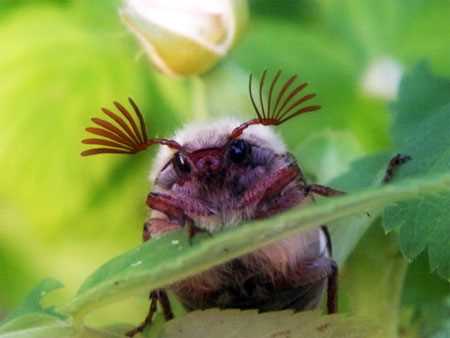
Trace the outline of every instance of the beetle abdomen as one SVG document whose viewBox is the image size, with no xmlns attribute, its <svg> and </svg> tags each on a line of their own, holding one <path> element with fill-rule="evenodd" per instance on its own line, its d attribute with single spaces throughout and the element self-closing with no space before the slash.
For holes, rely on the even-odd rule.
<svg viewBox="0 0 450 338">
<path fill-rule="evenodd" d="M 302 310 L 313 309 L 319 304 L 327 279 L 331 272 L 326 243 L 326 239 L 321 228 L 303 233 L 292 238 L 277 242 L 253 253 L 244 256 L 172 285 L 171 288 L 188 310 L 212 308 L 216 307 L 221 308 L 257 309 L 264 311 L 288 309 Z"/>
</svg>

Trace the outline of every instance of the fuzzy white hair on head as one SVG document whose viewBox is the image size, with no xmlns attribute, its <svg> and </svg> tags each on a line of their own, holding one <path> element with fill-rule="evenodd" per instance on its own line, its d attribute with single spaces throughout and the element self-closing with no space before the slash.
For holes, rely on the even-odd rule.
<svg viewBox="0 0 450 338">
<path fill-rule="evenodd" d="M 228 137 L 235 128 L 243 123 L 236 119 L 228 118 L 214 121 L 193 122 L 186 125 L 175 133 L 172 139 L 188 149 L 189 151 L 193 151 L 205 148 L 216 147 L 222 146 L 226 141 Z M 282 154 L 286 152 L 286 147 L 280 136 L 271 127 L 260 125 L 253 125 L 244 131 L 240 138 L 257 145 L 271 149 L 277 154 Z M 165 146 L 160 146 L 159 150 L 154 160 L 150 175 L 150 181 L 153 182 L 166 163 L 172 158 L 177 151 Z"/>
</svg>

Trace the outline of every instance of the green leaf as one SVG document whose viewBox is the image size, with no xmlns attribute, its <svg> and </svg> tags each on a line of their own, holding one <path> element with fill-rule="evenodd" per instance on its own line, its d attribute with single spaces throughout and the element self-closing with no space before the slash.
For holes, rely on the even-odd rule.
<svg viewBox="0 0 450 338">
<path fill-rule="evenodd" d="M 393 154 L 383 153 L 377 153 L 379 154 L 369 155 L 362 158 L 358 159 L 351 163 L 350 169 L 346 172 L 328 183 L 329 185 L 342 190 L 348 193 L 352 193 L 364 190 L 375 186 L 379 186 L 381 183 L 387 168 L 389 161 L 393 156 Z"/>
<path fill-rule="evenodd" d="M 402 300 L 402 304 L 405 310 L 404 312 L 409 315 L 404 318 L 403 327 L 410 330 L 413 329 L 420 332 L 422 337 L 432 337 L 434 333 L 443 331 L 445 328 L 450 329 L 450 287 L 448 282 L 436 275 L 429 272 L 429 266 L 426 253 L 422 253 L 416 260 L 409 265 L 403 288 Z M 444 302 L 448 299 L 447 304 Z"/>
<path fill-rule="evenodd" d="M 410 155 L 412 160 L 401 168 L 397 176 L 407 178 L 446 172 L 450 171 L 450 79 L 435 77 L 425 65 L 419 65 L 412 73 L 405 78 L 401 85 L 399 101 L 395 104 L 396 116 L 392 132 L 395 137 L 396 147 L 401 153 Z M 396 206 L 389 208 L 385 211 L 385 226 L 386 230 L 399 229 L 401 250 L 411 261 L 424 250 L 428 252 L 431 269 L 437 271 L 440 276 L 450 280 L 450 212 L 448 207 L 450 203 L 450 193 L 445 193 L 437 195 L 422 197 L 413 201 L 400 203 Z"/>
<path fill-rule="evenodd" d="M 415 197 L 419 195 L 433 192 L 450 190 L 450 174 L 419 180 L 410 180 L 338 198 L 327 200 L 312 206 L 292 210 L 269 219 L 255 222 L 224 231 L 210 238 L 206 235 L 195 237 L 195 245 L 189 246 L 185 232 L 175 232 L 156 240 L 152 240 L 108 262 L 87 279 L 72 302 L 59 310 L 74 315 L 77 319 L 93 308 L 122 299 L 132 294 L 140 293 L 145 294 L 151 289 L 162 287 L 225 262 L 231 259 L 253 251 L 263 246 L 291 235 L 331 221 L 370 210 L 374 208 L 380 208 L 390 203 Z"/>
<path fill-rule="evenodd" d="M 369 321 L 340 315 L 332 315 L 324 316 L 318 312 L 307 312 L 295 313 L 291 311 L 284 311 L 260 313 L 253 310 L 244 311 L 236 310 L 222 310 L 215 309 L 211 310 L 192 312 L 181 318 L 173 320 L 167 323 L 159 338 L 189 338 L 206 337 L 229 338 L 288 338 L 292 337 L 325 338 L 347 338 L 376 337 L 382 329 Z"/>
<path fill-rule="evenodd" d="M 402 304 L 406 307 L 410 307 L 422 311 L 427 305 L 439 302 L 443 299 L 450 296 L 450 286 L 447 281 L 429 272 L 429 266 L 426 253 L 422 253 L 416 260 L 409 265 L 407 274 L 405 278 L 404 287 L 402 297 Z"/>
<path fill-rule="evenodd" d="M 29 294 L 21 306 L 20 306 L 5 319 L 0 324 L 0 333 L 14 330 L 27 328 L 27 327 L 36 325 L 38 323 L 63 319 L 64 315 L 60 314 L 52 307 L 44 308 L 41 303 L 43 298 L 50 292 L 63 287 L 62 283 L 53 279 L 47 279 L 40 282 Z"/>
<path fill-rule="evenodd" d="M 394 112 L 394 124 L 392 132 L 392 136 L 396 144 L 405 144 L 408 138 L 413 134 L 412 129 L 419 127 L 424 122 L 429 118 L 431 113 L 444 106 L 450 102 L 450 79 L 438 76 L 432 73 L 429 64 L 422 62 L 416 66 L 413 70 L 405 75 L 402 80 L 399 90 L 399 95 L 397 101 L 393 103 L 391 108 Z"/>
</svg>

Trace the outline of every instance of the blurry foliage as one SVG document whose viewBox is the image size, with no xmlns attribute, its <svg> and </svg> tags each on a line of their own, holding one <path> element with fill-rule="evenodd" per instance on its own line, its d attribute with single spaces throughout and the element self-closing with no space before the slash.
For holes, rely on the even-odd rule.
<svg viewBox="0 0 450 338">
<path fill-rule="evenodd" d="M 253 15 L 258 16 L 272 18 L 279 18 L 283 20 L 290 21 L 301 24 L 305 23 L 305 21 L 310 21 L 317 20 L 320 9 L 319 2 L 314 0 L 281 1 L 261 0 L 250 0 L 250 4 Z"/>
<path fill-rule="evenodd" d="M 35 287 L 33 289 L 26 298 L 22 305 L 17 308 L 12 312 L 1 322 L 2 326 L 0 329 L 0 334 L 8 331 L 12 331 L 16 329 L 22 329 L 25 327 L 30 327 L 37 324 L 38 322 L 52 320 L 60 320 L 65 318 L 56 312 L 53 307 L 44 308 L 42 304 L 43 298 L 50 292 L 62 287 L 63 285 L 58 281 L 51 279 L 47 279 L 42 281 Z"/>
<path fill-rule="evenodd" d="M 421 64 L 404 78 L 400 87 L 399 97 L 393 108 L 395 114 L 392 132 L 396 149 L 402 153 L 410 155 L 413 159 L 409 165 L 405 165 L 401 173 L 403 177 L 413 177 L 448 172 L 450 168 L 450 79 L 434 76 L 425 64 Z M 450 202 L 450 193 L 445 193 L 427 198 L 419 198 L 413 203 L 404 203 L 385 209 L 385 228 L 388 232 L 393 229 L 399 229 L 401 251 L 408 259 L 412 260 L 424 250 L 428 252 L 431 270 L 436 272 L 443 277 L 450 280 L 450 233 L 448 209 Z"/>
<path fill-rule="evenodd" d="M 133 39 L 120 24 L 116 11 L 120 0 L 1 0 L 0 5 L 0 72 L 2 79 L 0 86 L 0 164 L 3 172 L 0 178 L 0 316 L 14 307 L 37 280 L 49 274 L 64 281 L 66 299 L 89 273 L 106 260 L 140 243 L 142 223 L 146 213 L 144 200 L 149 188 L 146 178 L 153 151 L 132 158 L 106 157 L 83 159 L 79 157 L 85 127 L 102 106 L 112 107 L 112 100 L 124 102 L 129 95 L 138 102 L 145 114 L 153 135 L 167 135 L 183 122 L 198 116 L 196 101 L 206 99 L 205 111 L 212 117 L 232 114 L 250 116 L 246 86 L 248 71 L 258 74 L 267 67 L 272 73 L 280 68 L 287 74 L 298 73 L 318 95 L 315 100 L 323 109 L 279 129 L 309 174 L 320 182 L 328 181 L 349 169 L 353 181 L 342 178 L 334 182 L 351 192 L 377 183 L 388 153 L 350 165 L 352 159 L 400 144 L 396 134 L 390 135 L 391 116 L 385 100 L 364 93 L 360 85 L 366 69 L 379 58 L 390 57 L 407 70 L 420 59 L 427 59 L 437 74 L 450 74 L 450 46 L 447 42 L 449 34 L 450 1 L 442 0 L 324 0 L 282 1 L 250 0 L 252 17 L 247 33 L 234 51 L 215 71 L 205 76 L 200 86 L 188 80 L 168 79 L 154 72 Z M 445 337 L 446 306 L 443 299 L 449 292 L 448 283 L 430 274 L 426 255 L 422 254 L 418 262 L 413 263 L 406 274 L 402 304 L 412 311 L 412 320 L 425 337 Z M 366 236 L 357 244 L 370 224 L 366 219 L 355 219 L 338 241 L 346 241 L 346 249 L 338 255 L 342 261 L 357 247 L 346 268 L 357 279 L 362 276 L 361 265 L 370 263 L 363 257 L 373 238 Z M 420 80 L 425 89 L 431 81 L 431 76 Z M 444 317 L 435 324 L 430 322 L 440 316 L 429 315 L 436 312 Z M 137 316 L 146 309 L 143 303 L 136 311 Z M 448 91 L 437 98 L 447 102 Z M 418 90 L 414 96 L 419 99 L 423 91 Z M 419 114 L 427 112 L 420 104 Z M 350 309 L 351 298 L 345 301 Z M 351 181 L 354 187 L 343 185 Z M 363 303 L 363 297 L 353 301 Z"/>
<path fill-rule="evenodd" d="M 0 288 L 0 303 L 3 309 L 0 308 L 0 318 L 2 318 L 6 309 L 11 308 L 16 305 L 17 300 L 14 296 L 21 295 L 30 285 L 29 279 L 32 279 L 33 274 L 39 272 L 28 266 L 28 258 L 25 253 L 19 254 L 20 249 L 17 248 L 18 244 L 8 243 L 3 239 L 0 243 L 0 265 L 1 269 Z"/>
<path fill-rule="evenodd" d="M 0 159 L 3 174 L 0 179 L 0 189 L 2 241 L 13 243 L 17 254 L 29 260 L 28 268 L 33 275 L 24 281 L 28 288 L 44 275 L 59 275 L 65 261 L 69 260 L 73 266 L 65 271 L 69 287 L 77 285 L 84 274 L 109 256 L 111 252 L 123 249 L 131 243 L 139 241 L 142 221 L 145 214 L 143 198 L 136 203 L 136 196 L 146 196 L 146 179 L 149 157 L 81 160 L 79 154 L 82 148 L 80 142 L 90 117 L 98 112 L 101 106 L 111 106 L 113 100 L 124 101 L 130 95 L 138 101 L 154 129 L 161 133 L 175 125 L 178 119 L 171 107 L 162 96 L 144 60 L 136 61 L 132 42 L 120 27 L 113 7 L 103 21 L 113 27 L 112 33 L 97 29 L 94 25 L 84 24 L 84 19 L 91 20 L 86 6 L 51 6 L 47 3 L 40 6 L 24 6 L 2 17 L 0 36 L 3 52 L 0 61 L 0 70 L 4 80 L 0 85 L 0 99 L 2 103 L 1 122 L 4 127 L 0 135 Z M 11 289 L 1 294 L 7 304 L 18 301 L 25 290 Z M 13 251 L 8 251 L 2 259 L 9 266 L 16 260 Z M 17 278 L 23 284 L 22 274 L 11 271 L 6 278 L 12 282 Z M 80 13 L 77 8 L 85 9 Z"/>
<path fill-rule="evenodd" d="M 439 332 L 443 337 L 447 337 L 450 330 L 450 287 L 448 282 L 442 279 L 435 278 L 429 272 L 429 266 L 428 259 L 426 254 L 421 254 L 417 259 L 408 266 L 408 270 L 405 279 L 402 297 L 403 311 L 404 318 L 401 328 L 406 334 L 412 332 L 411 327 L 418 330 L 424 337 L 438 337 Z"/>
</svg>

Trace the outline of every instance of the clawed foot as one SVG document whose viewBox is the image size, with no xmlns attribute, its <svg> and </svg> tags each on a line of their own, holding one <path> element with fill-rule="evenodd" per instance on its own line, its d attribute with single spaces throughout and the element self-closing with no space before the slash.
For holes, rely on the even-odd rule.
<svg viewBox="0 0 450 338">
<path fill-rule="evenodd" d="M 317 184 L 309 184 L 305 186 L 305 195 L 307 196 L 312 193 L 325 197 L 341 196 L 346 194 L 345 192 L 334 189 L 330 187 Z"/>
<path fill-rule="evenodd" d="M 146 317 L 142 323 L 140 325 L 133 329 L 125 333 L 125 335 L 131 338 L 138 334 L 143 332 L 144 331 L 146 327 L 150 325 L 153 319 L 153 317 L 157 309 L 158 296 L 158 292 L 153 290 L 150 294 L 150 306 L 149 311 Z"/>
<path fill-rule="evenodd" d="M 396 154 L 390 161 L 386 170 L 385 175 L 383 179 L 383 184 L 389 183 L 393 178 L 398 168 L 405 163 L 411 160 L 412 158 L 408 155 Z"/>
<path fill-rule="evenodd" d="M 159 303 L 165 320 L 168 321 L 174 318 L 170 302 L 166 292 L 164 289 L 152 290 L 149 297 L 150 299 L 150 306 L 149 311 L 145 319 L 140 325 L 133 329 L 125 333 L 126 336 L 131 338 L 140 333 L 143 333 L 146 327 L 150 326 L 152 322 L 154 314 L 156 313 L 158 301 Z"/>
</svg>

